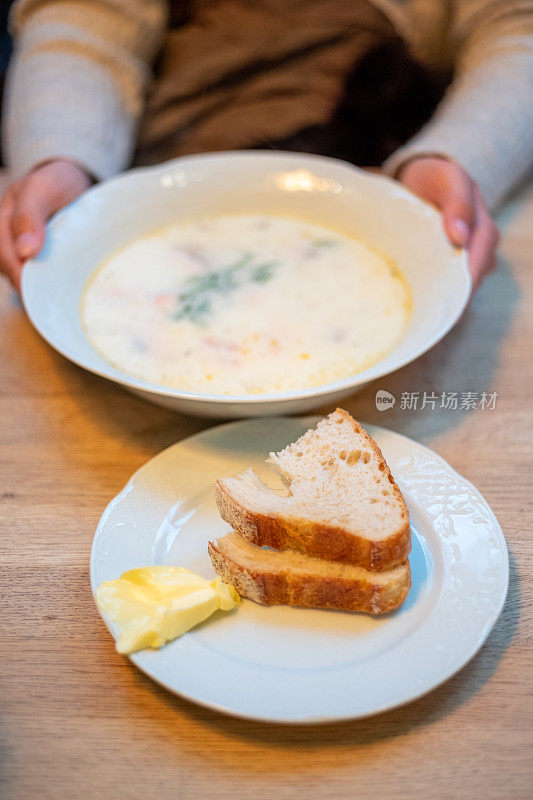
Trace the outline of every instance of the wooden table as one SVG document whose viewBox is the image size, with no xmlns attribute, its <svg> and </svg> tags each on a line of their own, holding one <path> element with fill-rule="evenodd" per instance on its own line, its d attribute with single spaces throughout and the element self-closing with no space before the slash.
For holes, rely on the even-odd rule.
<svg viewBox="0 0 533 800">
<path fill-rule="evenodd" d="M 505 230 L 499 271 L 487 281 L 454 331 L 427 355 L 348 400 L 345 405 L 358 418 L 388 426 L 431 446 L 480 488 L 500 520 L 510 548 L 511 582 L 505 609 L 481 651 L 459 675 L 425 697 L 405 707 L 365 720 L 322 727 L 286 727 L 239 721 L 199 708 L 158 688 L 117 653 L 93 603 L 89 583 L 89 549 L 101 511 L 139 466 L 170 444 L 207 426 L 208 422 L 167 413 L 75 367 L 52 351 L 31 328 L 15 296 L 2 284 L 0 291 L 0 462 L 2 599 L 0 657 L 2 703 L 0 796 L 10 800 L 181 798 L 248 800 L 335 798 L 477 798 L 528 798 L 533 779 L 531 698 L 532 652 L 532 593 L 531 458 L 531 363 L 533 276 L 530 254 L 533 243 L 533 197 L 509 206 L 501 221 Z M 399 399 L 402 392 L 498 392 L 495 410 L 401 410 Z M 378 387 L 391 391 L 399 398 L 393 411 L 377 412 L 373 398 Z"/>
</svg>

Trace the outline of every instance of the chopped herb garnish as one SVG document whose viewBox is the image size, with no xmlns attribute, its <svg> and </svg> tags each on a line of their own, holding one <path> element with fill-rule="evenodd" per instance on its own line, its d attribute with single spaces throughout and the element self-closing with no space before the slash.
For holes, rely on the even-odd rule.
<svg viewBox="0 0 533 800">
<path fill-rule="evenodd" d="M 236 261 L 223 269 L 192 277 L 187 280 L 185 290 L 177 297 L 177 308 L 171 316 L 178 321 L 185 319 L 197 324 L 201 324 L 205 316 L 210 312 L 213 294 L 226 294 L 251 281 L 258 283 L 265 283 L 272 278 L 274 270 L 280 263 L 275 261 L 253 264 L 253 254 L 245 253 Z"/>
<path fill-rule="evenodd" d="M 264 283 L 271 279 L 273 272 L 274 268 L 276 267 L 278 262 L 268 262 L 270 263 L 265 263 L 253 268 L 251 276 L 252 280 L 258 283 Z"/>
<path fill-rule="evenodd" d="M 329 247 L 334 246 L 338 244 L 338 242 L 332 239 L 316 239 L 311 241 L 314 246 L 321 247 Z"/>
<path fill-rule="evenodd" d="M 249 264 L 253 260 L 253 255 L 248 253 L 249 254 L 245 254 L 233 264 L 224 269 L 232 273 L 241 269 Z"/>
</svg>

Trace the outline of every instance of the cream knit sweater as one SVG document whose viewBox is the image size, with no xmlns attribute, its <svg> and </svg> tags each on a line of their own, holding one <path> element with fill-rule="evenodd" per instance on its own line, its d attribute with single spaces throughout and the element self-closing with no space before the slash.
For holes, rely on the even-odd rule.
<svg viewBox="0 0 533 800">
<path fill-rule="evenodd" d="M 56 156 L 70 157 L 85 165 L 97 178 L 106 178 L 129 166 L 146 89 L 151 77 L 151 64 L 161 45 L 168 17 L 165 0 L 18 0 L 10 19 L 16 47 L 7 80 L 3 145 L 7 163 L 17 176 L 42 161 Z M 454 68 L 454 80 L 431 121 L 383 166 L 392 175 L 400 163 L 417 153 L 440 153 L 459 161 L 478 183 L 489 207 L 494 208 L 533 165 L 533 0 L 371 0 L 388 16 L 415 56 L 425 63 Z"/>
</svg>

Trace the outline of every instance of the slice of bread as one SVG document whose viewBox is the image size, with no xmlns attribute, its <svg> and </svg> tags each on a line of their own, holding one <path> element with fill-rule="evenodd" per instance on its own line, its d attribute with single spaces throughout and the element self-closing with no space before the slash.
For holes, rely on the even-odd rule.
<svg viewBox="0 0 533 800">
<path fill-rule="evenodd" d="M 282 496 L 262 482 L 252 470 L 217 481 L 216 502 L 221 516 L 241 536 L 253 545 L 296 550 L 311 556 L 359 565 L 371 570 L 382 570 L 406 561 L 411 546 L 409 516 L 404 500 L 376 443 L 346 411 L 338 409 L 278 454 L 271 453 L 268 462 L 283 475 L 289 487 L 289 496 Z"/>
<path fill-rule="evenodd" d="M 260 548 L 250 544 L 233 532 L 208 544 L 210 556 L 215 570 L 225 582 L 232 584 L 241 595 L 262 604 L 280 604 L 363 612 L 378 614 L 395 609 L 403 602 L 410 588 L 410 570 L 408 561 L 381 572 L 370 571 L 358 566 L 307 556 L 292 550 L 279 551 Z"/>
</svg>

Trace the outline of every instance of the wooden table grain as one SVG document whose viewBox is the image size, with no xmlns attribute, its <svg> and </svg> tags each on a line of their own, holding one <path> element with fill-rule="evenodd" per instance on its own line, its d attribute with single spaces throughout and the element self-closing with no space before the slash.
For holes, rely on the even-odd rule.
<svg viewBox="0 0 533 800">
<path fill-rule="evenodd" d="M 165 447 L 211 424 L 161 410 L 74 366 L 52 351 L 30 326 L 15 295 L 3 283 L 0 290 L 0 459 L 2 611 L 0 621 L 1 763 L 0 796 L 9 800 L 185 798 L 236 800 L 359 798 L 479 798 L 500 800 L 530 798 L 533 776 L 531 679 L 532 673 L 532 522 L 531 511 L 533 275 L 530 253 L 533 245 L 533 197 L 529 194 L 510 205 L 499 220 L 504 231 L 499 270 L 486 282 L 455 329 L 438 346 L 415 363 L 377 382 L 344 403 L 357 418 L 387 426 L 431 446 L 482 491 L 501 522 L 510 549 L 511 581 L 505 609 L 480 653 L 452 680 L 416 702 L 370 719 L 320 727 L 287 727 L 236 720 L 199 708 L 159 688 L 117 653 L 92 601 L 88 569 L 91 540 L 102 510 L 137 468 Z M 402 410 L 401 392 L 498 392 L 495 410 Z M 396 394 L 394 410 L 377 412 L 373 398 L 380 387 Z"/>
</svg>

